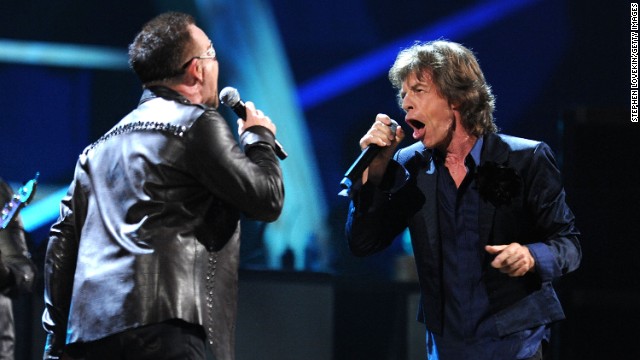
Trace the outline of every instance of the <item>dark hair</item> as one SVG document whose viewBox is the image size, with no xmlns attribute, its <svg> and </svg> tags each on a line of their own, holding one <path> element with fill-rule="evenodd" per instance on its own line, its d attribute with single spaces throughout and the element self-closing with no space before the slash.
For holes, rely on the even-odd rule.
<svg viewBox="0 0 640 360">
<path fill-rule="evenodd" d="M 396 89 L 401 90 L 403 83 L 409 75 L 414 74 L 421 80 L 426 74 L 430 75 L 438 93 L 451 103 L 457 105 L 461 114 L 463 126 L 472 134 L 478 136 L 488 133 L 492 133 L 498 130 L 493 118 L 495 99 L 491 91 L 491 87 L 486 82 L 477 60 L 473 53 L 468 49 L 460 44 L 443 40 L 422 43 L 417 43 L 399 53 L 395 62 L 389 72 L 389 78 L 392 84 Z"/>
<path fill-rule="evenodd" d="M 160 15 L 146 23 L 129 46 L 129 64 L 143 84 L 174 77 L 185 72 L 181 67 L 181 62 L 184 58 L 185 50 L 190 45 L 191 35 L 188 30 L 188 25 L 196 23 L 191 15 L 175 12 L 168 12 Z"/>
</svg>

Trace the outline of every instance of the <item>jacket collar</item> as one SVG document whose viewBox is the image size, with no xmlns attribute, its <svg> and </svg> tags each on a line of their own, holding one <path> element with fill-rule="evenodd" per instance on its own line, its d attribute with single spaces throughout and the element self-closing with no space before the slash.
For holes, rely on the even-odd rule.
<svg viewBox="0 0 640 360">
<path fill-rule="evenodd" d="M 175 101 L 185 105 L 194 105 L 185 97 L 181 94 L 174 90 L 164 86 L 151 86 L 144 89 L 143 93 L 140 100 L 139 105 L 158 97 L 171 101 Z"/>
<path fill-rule="evenodd" d="M 507 162 L 509 155 L 509 148 L 507 144 L 503 141 L 499 135 L 494 133 L 484 135 L 484 144 L 482 149 L 482 153 L 481 157 L 480 164 L 481 165 L 487 162 L 494 162 L 499 164 L 503 164 Z"/>
</svg>

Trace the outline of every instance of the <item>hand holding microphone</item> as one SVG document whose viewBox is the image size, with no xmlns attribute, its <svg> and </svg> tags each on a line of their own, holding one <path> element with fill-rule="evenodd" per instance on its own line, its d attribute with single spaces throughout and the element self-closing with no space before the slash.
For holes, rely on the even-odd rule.
<svg viewBox="0 0 640 360">
<path fill-rule="evenodd" d="M 261 110 L 256 109 L 254 103 L 248 101 L 244 103 L 245 107 L 246 117 L 244 118 L 239 118 L 237 122 L 238 126 L 238 135 L 240 135 L 247 129 L 251 127 L 257 125 L 267 127 L 275 136 L 276 132 L 276 125 L 272 122 L 270 118 L 264 114 Z"/>
<path fill-rule="evenodd" d="M 243 120 L 238 120 L 238 130 L 240 135 L 244 130 L 247 127 L 253 126 L 255 124 L 250 124 L 247 126 L 246 119 L 247 121 L 247 110 L 255 116 L 249 117 L 257 120 L 255 125 L 265 126 L 276 135 L 276 128 L 269 118 L 264 115 L 261 111 L 255 109 L 255 106 L 249 102 L 246 105 L 241 99 L 238 90 L 232 87 L 224 87 L 220 93 L 220 99 L 221 103 L 231 108 L 237 116 Z M 279 142 L 275 139 L 275 151 L 277 156 L 283 161 L 288 155 L 284 150 Z"/>
<path fill-rule="evenodd" d="M 388 152 L 387 157 L 382 159 L 385 165 L 391 157 L 396 147 L 404 139 L 404 132 L 399 128 L 398 123 L 384 114 L 378 114 L 374 123 L 367 133 L 360 141 L 361 148 L 363 149 L 360 155 L 346 172 L 343 179 L 340 184 L 344 191 L 339 194 L 343 195 L 347 194 L 353 182 L 362 177 L 364 172 L 373 162 L 381 152 Z M 369 173 L 369 178 L 380 178 L 384 172 L 385 166 L 380 166 L 375 174 Z"/>
</svg>

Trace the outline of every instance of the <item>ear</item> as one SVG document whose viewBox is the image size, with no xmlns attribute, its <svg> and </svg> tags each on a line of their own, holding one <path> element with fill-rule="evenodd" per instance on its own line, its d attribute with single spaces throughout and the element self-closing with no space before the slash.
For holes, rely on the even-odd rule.
<svg viewBox="0 0 640 360">
<path fill-rule="evenodd" d="M 194 60 L 190 63 L 185 70 L 184 78 L 184 82 L 190 85 L 203 81 L 204 77 L 204 69 L 201 65 L 202 62 Z"/>
</svg>

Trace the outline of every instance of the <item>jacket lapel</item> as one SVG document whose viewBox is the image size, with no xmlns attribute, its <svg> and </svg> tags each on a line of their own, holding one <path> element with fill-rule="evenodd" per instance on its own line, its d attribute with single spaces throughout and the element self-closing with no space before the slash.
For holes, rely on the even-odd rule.
<svg viewBox="0 0 640 360">
<path fill-rule="evenodd" d="M 484 136 L 484 142 L 481 154 L 480 166 L 488 162 L 494 162 L 499 164 L 503 164 L 507 162 L 509 155 L 509 149 L 508 147 L 497 134 L 488 134 Z M 496 207 L 488 201 L 481 199 L 479 213 L 479 225 L 480 239 L 482 243 L 487 244 L 493 227 L 493 223 Z"/>
<path fill-rule="evenodd" d="M 423 152 L 427 164 L 419 170 L 416 180 L 416 185 L 424 195 L 426 200 L 421 211 L 425 227 L 427 239 L 427 247 L 430 254 L 439 254 L 439 230 L 437 204 L 437 193 L 436 189 L 437 181 L 437 174 L 435 170 L 435 163 L 429 153 Z"/>
</svg>

